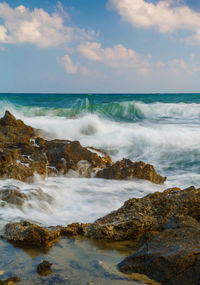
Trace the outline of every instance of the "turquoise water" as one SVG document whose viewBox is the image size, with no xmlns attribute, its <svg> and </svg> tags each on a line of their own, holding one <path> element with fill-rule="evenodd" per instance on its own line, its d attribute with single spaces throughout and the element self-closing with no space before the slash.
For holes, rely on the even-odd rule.
<svg viewBox="0 0 200 285">
<path fill-rule="evenodd" d="M 154 185 L 146 181 L 112 181 L 97 179 L 83 179 L 72 173 L 62 177 L 42 179 L 36 176 L 35 182 L 31 185 L 17 181 L 0 180 L 0 187 L 11 183 L 19 187 L 25 192 L 36 191 L 40 189 L 53 197 L 53 203 L 31 200 L 25 204 L 22 210 L 8 206 L 5 210 L 0 210 L 0 217 L 4 224 L 9 220 L 15 219 L 28 218 L 44 225 L 61 224 L 65 225 L 73 221 L 89 222 L 121 206 L 124 201 L 132 197 L 140 197 L 155 191 L 162 191 L 167 188 L 176 186 L 183 188 L 193 185 L 200 188 L 200 94 L 0 94 L 0 117 L 7 109 L 19 119 L 21 119 L 27 124 L 42 130 L 46 139 L 60 139 L 79 140 L 83 146 L 92 146 L 103 149 L 109 153 L 114 161 L 120 160 L 124 157 L 137 161 L 141 160 L 153 164 L 158 172 L 168 177 L 164 186 Z"/>
</svg>

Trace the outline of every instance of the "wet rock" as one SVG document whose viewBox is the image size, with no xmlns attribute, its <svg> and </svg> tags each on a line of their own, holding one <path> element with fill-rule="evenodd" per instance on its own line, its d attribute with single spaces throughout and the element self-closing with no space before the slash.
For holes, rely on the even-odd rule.
<svg viewBox="0 0 200 285">
<path fill-rule="evenodd" d="M 84 235 L 85 233 L 85 229 L 90 225 L 89 223 L 85 224 L 81 223 L 82 224 L 78 223 L 73 223 L 71 224 L 70 224 L 66 227 L 60 227 L 60 231 L 61 235 L 72 236 L 80 235 Z"/>
<path fill-rule="evenodd" d="M 18 283 L 16 282 L 20 282 L 20 278 L 18 277 L 12 277 L 10 278 L 9 278 L 5 280 L 0 280 L 0 285 L 12 285 Z"/>
<path fill-rule="evenodd" d="M 145 179 L 158 184 L 163 184 L 166 178 L 158 175 L 152 165 L 146 164 L 143 162 L 133 162 L 127 159 L 117 162 L 113 165 L 112 159 L 110 157 L 106 152 L 92 147 L 82 147 L 79 141 L 59 140 L 55 140 L 49 141 L 37 136 L 40 132 L 24 124 L 21 120 L 17 120 L 9 111 L 6 111 L 4 117 L 0 119 L 0 177 L 7 178 L 13 178 L 18 180 L 31 182 L 35 173 L 43 176 L 65 174 L 70 171 L 76 171 L 80 176 L 87 177 L 95 177 L 110 179 L 132 179 L 134 178 Z"/>
<path fill-rule="evenodd" d="M 77 141 L 72 142 L 68 140 L 56 140 L 48 141 L 37 136 L 39 131 L 32 128 L 24 124 L 21 120 L 18 120 L 7 110 L 4 117 L 0 119 L 0 177 L 17 179 L 23 181 L 31 181 L 35 173 L 43 176 L 65 174 L 70 170 L 74 170 L 82 176 L 89 177 L 95 173 L 96 169 L 105 168 L 107 165 L 112 163 L 111 159 L 105 152 L 90 150 L 84 147 Z"/>
<path fill-rule="evenodd" d="M 12 186 L 7 186 L 0 190 L 0 199 L 7 202 L 7 203 L 14 204 L 20 206 L 22 206 L 27 198 L 27 196 L 23 193 L 22 193 L 18 187 Z"/>
<path fill-rule="evenodd" d="M 155 236 L 158 232 L 162 231 L 163 226 L 173 217 L 177 215 L 189 216 L 199 220 L 200 214 L 200 189 L 195 189 L 194 186 L 183 190 L 176 188 L 168 189 L 163 192 L 157 192 L 150 194 L 143 198 L 138 199 L 134 198 L 127 201 L 124 204 L 121 208 L 99 219 L 95 222 L 85 228 L 85 235 L 96 239 L 115 240 L 144 240 L 152 236 Z"/>
<path fill-rule="evenodd" d="M 42 276 L 46 276 L 52 273 L 51 267 L 52 265 L 53 264 L 45 260 L 37 266 L 37 273 Z"/>
<path fill-rule="evenodd" d="M 24 124 L 23 121 L 19 120 L 15 120 L 17 119 L 8 111 L 6 111 L 4 117 L 0 119 L 0 138 L 11 142 L 23 142 L 28 141 L 32 136 L 33 138 L 35 134 L 33 128 Z"/>
<path fill-rule="evenodd" d="M 154 237 L 152 241 L 146 242 L 139 251 L 123 260 L 118 266 L 121 272 L 128 274 L 135 272 L 145 274 L 151 278 L 160 282 L 163 284 L 177 285 L 188 284 L 200 284 L 200 278 L 199 274 L 200 268 L 200 225 L 194 218 L 183 216 L 176 216 L 169 221 L 165 226 L 163 231 Z"/>
<path fill-rule="evenodd" d="M 22 247 L 30 246 L 35 247 L 49 247 L 53 245 L 58 240 L 60 236 L 60 230 L 54 228 L 50 229 L 33 224 L 27 221 L 22 221 L 24 222 L 8 223 L 5 227 L 5 231 L 3 236 L 2 237 L 13 243 L 14 243 Z"/>
<path fill-rule="evenodd" d="M 144 162 L 132 162 L 132 161 L 128 159 L 124 159 L 120 161 L 119 161 L 112 165 L 111 166 L 99 171 L 96 175 L 97 178 L 112 179 L 120 180 L 127 179 L 132 179 L 136 178 L 141 179 L 145 179 L 157 184 L 162 184 L 165 182 L 166 178 L 167 177 L 163 177 L 156 172 L 153 166 L 149 164 L 145 164 Z"/>
</svg>

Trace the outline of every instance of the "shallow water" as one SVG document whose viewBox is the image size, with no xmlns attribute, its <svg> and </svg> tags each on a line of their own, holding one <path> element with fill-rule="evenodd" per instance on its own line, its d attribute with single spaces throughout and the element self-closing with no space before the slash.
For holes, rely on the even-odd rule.
<svg viewBox="0 0 200 285">
<path fill-rule="evenodd" d="M 130 285 L 128 284 L 137 285 L 149 284 L 156 285 L 156 283 L 149 281 L 147 277 L 140 275 L 131 276 L 131 278 L 118 272 L 116 266 L 124 257 L 133 252 L 135 246 L 129 242 L 113 243 L 108 244 L 93 242 L 86 240 L 78 239 L 64 238 L 50 249 L 45 251 L 34 249 L 22 249 L 12 246 L 8 243 L 0 239 L 1 256 L 0 263 L 0 278 L 5 279 L 12 276 L 17 276 L 21 278 L 20 284 L 24 285 L 31 284 L 46 284 L 51 285 L 55 284 L 86 285 L 113 285 L 117 284 Z M 52 268 L 52 274 L 48 276 L 39 276 L 36 271 L 37 265 L 44 260 L 47 260 L 53 264 Z"/>
</svg>

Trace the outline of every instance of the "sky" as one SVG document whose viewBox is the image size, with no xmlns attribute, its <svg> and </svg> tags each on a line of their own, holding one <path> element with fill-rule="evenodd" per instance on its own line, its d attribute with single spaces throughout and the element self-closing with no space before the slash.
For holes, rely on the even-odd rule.
<svg viewBox="0 0 200 285">
<path fill-rule="evenodd" d="M 0 2 L 0 92 L 17 93 L 148 93 L 177 93 L 181 92 L 200 93 L 200 1 L 196 0 L 65 0 L 58 1 L 47 0 L 9 0 Z"/>
</svg>

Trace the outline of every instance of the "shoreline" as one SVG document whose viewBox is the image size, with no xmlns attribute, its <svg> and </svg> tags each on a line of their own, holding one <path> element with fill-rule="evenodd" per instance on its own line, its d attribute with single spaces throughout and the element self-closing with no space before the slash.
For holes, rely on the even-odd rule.
<svg viewBox="0 0 200 285">
<path fill-rule="evenodd" d="M 147 195 L 142 198 L 133 198 L 126 201 L 122 207 L 91 223 L 73 223 L 66 226 L 43 227 L 25 220 L 7 223 L 1 238 L 2 248 L 21 254 L 21 249 L 32 258 L 24 257 L 31 266 L 36 266 L 35 260 L 42 262 L 41 258 L 50 258 L 46 264 L 52 266 L 52 270 L 48 269 L 49 277 L 38 277 L 33 269 L 27 267 L 28 271 L 24 276 L 20 270 L 15 272 L 20 275 L 22 285 L 26 283 L 25 276 L 32 276 L 32 282 L 51 284 L 77 284 L 77 278 L 84 278 L 87 285 L 93 284 L 93 280 L 85 280 L 92 276 L 96 279 L 94 284 L 110 284 L 114 283 L 125 284 L 133 280 L 147 284 L 185 284 L 182 282 L 192 280 L 193 284 L 197 284 L 198 276 L 194 274 L 198 269 L 198 263 L 195 256 L 200 256 L 198 238 L 200 234 L 200 226 L 198 218 L 200 214 L 200 190 L 192 186 L 183 190 L 179 188 L 173 188 Z M 0 158 L 0 174 L 2 178 L 17 179 L 21 181 L 32 183 L 34 173 L 47 177 L 58 177 L 72 172 L 81 177 L 92 178 L 101 178 L 112 181 L 123 181 L 137 179 L 145 180 L 158 185 L 163 185 L 167 178 L 157 173 L 153 166 L 140 161 L 134 162 L 125 158 L 114 163 L 111 157 L 103 150 L 92 147 L 83 147 L 79 141 L 61 140 L 55 140 L 49 141 L 39 136 L 41 132 L 27 125 L 22 121 L 15 118 L 8 110 L 4 117 L 0 119 L 0 145 L 1 149 Z M 23 204 L 34 197 L 36 203 L 43 201 L 53 202 L 52 196 L 42 191 L 32 191 L 25 193 L 18 187 L 7 185 L 0 190 L 1 205 L 2 209 L 8 205 L 13 205 L 23 211 Z M 77 271 L 83 272 L 83 277 L 64 276 L 65 269 L 61 270 L 63 261 L 69 263 L 69 272 Z M 65 260 L 65 249 L 68 256 L 69 247 L 73 254 L 80 254 L 80 260 Z M 111 263 L 109 268 L 99 259 L 98 255 Z M 124 260 L 120 259 L 121 254 L 117 254 L 119 247 L 123 253 Z M 3 271 L 2 277 L 15 277 L 7 273 Z M 87 253 L 80 247 L 81 243 L 86 249 Z M 104 248 L 113 245 L 111 251 Z M 22 257 L 21 266 L 26 267 Z M 9 279 L 2 284 L 10 284 Z M 11 264 L 15 263 L 11 256 Z M 12 245 L 8 244 L 5 240 L 9 241 Z M 186 244 L 191 245 L 185 249 Z M 93 260 L 89 260 L 92 254 Z M 55 263 L 58 267 L 55 271 Z M 46 255 L 41 255 L 42 251 Z"/>
</svg>

